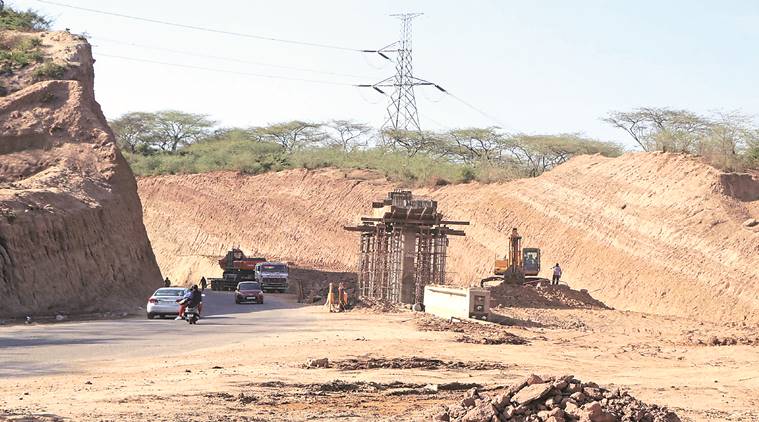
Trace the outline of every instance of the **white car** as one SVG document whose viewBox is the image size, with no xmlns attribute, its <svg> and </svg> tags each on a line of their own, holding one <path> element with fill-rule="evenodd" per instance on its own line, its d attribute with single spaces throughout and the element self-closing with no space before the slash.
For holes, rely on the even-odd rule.
<svg viewBox="0 0 759 422">
<path fill-rule="evenodd" d="M 180 305 L 176 302 L 183 297 L 187 290 L 188 289 L 177 287 L 165 287 L 157 289 L 149 299 L 146 308 L 148 319 L 152 319 L 157 316 L 162 317 L 169 315 L 178 315 Z"/>
</svg>

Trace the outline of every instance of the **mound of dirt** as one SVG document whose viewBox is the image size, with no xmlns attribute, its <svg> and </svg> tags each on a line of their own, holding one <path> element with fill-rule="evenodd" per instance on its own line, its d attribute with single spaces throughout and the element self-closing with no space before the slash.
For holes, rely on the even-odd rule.
<svg viewBox="0 0 759 422">
<path fill-rule="evenodd" d="M 71 79 L 39 82 L 0 99 L 0 316 L 18 317 L 30 314 L 77 313 L 131 309 L 133 305 L 142 304 L 149 291 L 160 283 L 160 274 L 146 234 L 134 177 L 115 144 L 113 135 L 92 92 L 92 59 L 88 42 L 69 34 L 48 34 L 48 38 L 59 37 L 62 45 L 71 46 L 70 68 L 79 70 Z"/>
<path fill-rule="evenodd" d="M 491 304 L 507 307 L 534 308 L 583 309 L 609 309 L 606 305 L 595 299 L 585 290 L 575 290 L 565 285 L 529 286 L 507 283 L 502 283 L 491 288 Z"/>
<path fill-rule="evenodd" d="M 413 190 L 415 196 L 434 198 L 447 219 L 471 221 L 464 238 L 451 238 L 448 261 L 450 284 L 473 285 L 492 273 L 493 259 L 506 253 L 510 228 L 518 227 L 526 245 L 542 248 L 543 276 L 547 276 L 552 264 L 559 261 L 573 288 L 591 291 L 594 297 L 614 308 L 700 318 L 706 316 L 736 321 L 759 321 L 759 226 L 743 225 L 747 220 L 759 218 L 759 179 L 756 175 L 724 173 L 688 156 L 661 153 L 630 153 L 617 158 L 579 156 L 539 177 L 500 184 L 463 184 Z M 254 254 L 290 261 L 305 267 L 328 268 L 338 271 L 356 271 L 359 237 L 342 229 L 370 213 L 371 203 L 397 186 L 379 179 L 332 169 L 309 171 L 301 169 L 253 176 L 227 172 L 142 178 L 138 183 L 144 206 L 145 222 L 161 268 L 175 279 L 196 278 L 220 273 L 214 261 L 231 245 L 239 245 Z"/>
<path fill-rule="evenodd" d="M 548 377 L 542 378 L 536 375 L 532 375 L 524 380 L 504 390 L 482 394 L 475 388 L 467 391 L 460 403 L 441 407 L 434 411 L 433 421 L 451 421 L 484 422 L 493 420 L 558 422 L 571 421 L 631 421 L 654 422 L 679 422 L 680 418 L 673 412 L 665 408 L 641 402 L 625 392 L 605 389 L 592 382 L 584 383 L 572 376 Z"/>
<path fill-rule="evenodd" d="M 415 321 L 417 328 L 422 331 L 450 331 L 462 334 L 456 338 L 456 342 L 479 344 L 508 344 L 521 345 L 528 344 L 527 340 L 515 334 L 508 332 L 505 327 L 494 324 L 487 324 L 464 321 L 451 321 L 431 316 L 426 315 L 424 316 L 418 316 Z"/>
</svg>

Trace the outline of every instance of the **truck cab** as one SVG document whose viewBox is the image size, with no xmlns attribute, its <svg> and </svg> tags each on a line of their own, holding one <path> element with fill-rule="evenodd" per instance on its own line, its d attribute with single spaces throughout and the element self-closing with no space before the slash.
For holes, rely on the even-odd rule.
<svg viewBox="0 0 759 422">
<path fill-rule="evenodd" d="M 277 291 L 283 293 L 287 291 L 288 287 L 289 268 L 288 268 L 287 264 L 280 262 L 265 262 L 256 264 L 255 271 L 255 280 L 259 282 L 262 290 L 265 292 Z"/>
</svg>

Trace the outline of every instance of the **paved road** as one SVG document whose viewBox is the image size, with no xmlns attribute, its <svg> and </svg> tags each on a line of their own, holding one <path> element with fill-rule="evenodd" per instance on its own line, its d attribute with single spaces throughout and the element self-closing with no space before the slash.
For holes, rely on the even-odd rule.
<svg viewBox="0 0 759 422">
<path fill-rule="evenodd" d="M 136 357 L 177 353 L 185 349 L 189 353 L 195 349 L 233 344 L 252 336 L 303 330 L 312 318 L 307 312 L 292 312 L 294 308 L 302 307 L 295 302 L 294 296 L 285 294 L 266 294 L 265 304 L 234 304 L 233 292 L 214 292 L 207 289 L 204 301 L 204 315 L 197 325 L 191 326 L 187 322 L 170 319 L 159 319 L 149 320 L 145 317 L 129 319 L 0 327 L 0 378 L 7 376 L 30 376 L 46 373 L 65 372 L 69 365 L 95 359 L 113 359 L 125 356 Z"/>
</svg>

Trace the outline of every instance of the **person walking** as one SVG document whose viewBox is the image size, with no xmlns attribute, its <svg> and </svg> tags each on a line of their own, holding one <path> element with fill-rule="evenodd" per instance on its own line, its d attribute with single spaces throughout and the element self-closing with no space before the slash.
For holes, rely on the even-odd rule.
<svg viewBox="0 0 759 422">
<path fill-rule="evenodd" d="M 551 285 L 557 285 L 559 284 L 562 273 L 562 269 L 560 268 L 559 263 L 555 263 L 557 264 L 552 268 L 553 270 L 553 275 Z"/>
<path fill-rule="evenodd" d="M 207 282 L 204 276 L 203 276 L 200 281 L 201 292 L 203 292 L 207 286 Z"/>
<path fill-rule="evenodd" d="M 171 287 L 171 283 L 168 277 L 166 277 L 164 281 L 165 288 L 166 287 Z"/>
</svg>

